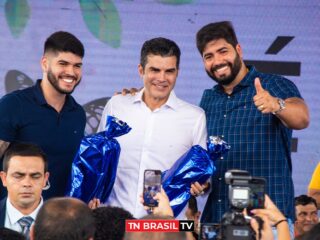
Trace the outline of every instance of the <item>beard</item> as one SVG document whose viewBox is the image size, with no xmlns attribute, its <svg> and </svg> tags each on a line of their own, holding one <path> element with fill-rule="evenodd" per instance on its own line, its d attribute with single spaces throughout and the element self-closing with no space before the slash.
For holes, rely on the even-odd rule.
<svg viewBox="0 0 320 240">
<path fill-rule="evenodd" d="M 215 66 L 210 69 L 210 71 L 206 70 L 206 72 L 210 78 L 219 84 L 224 85 L 228 85 L 234 81 L 240 70 L 242 66 L 242 63 L 239 54 L 237 54 L 233 62 L 234 63 L 228 62 L 226 64 L 222 64 Z M 215 71 L 220 68 L 225 66 L 230 66 L 228 67 L 232 70 L 231 71 L 230 75 L 225 75 L 221 77 L 216 77 L 214 74 Z"/>
<path fill-rule="evenodd" d="M 72 90 L 68 90 L 64 89 L 59 86 L 59 80 L 53 73 L 51 69 L 49 69 L 47 75 L 47 77 L 50 83 L 54 88 L 56 91 L 62 94 L 72 94 L 72 93 L 80 82 L 81 80 L 81 79 L 76 83 Z M 62 77 L 66 77 L 73 78 L 76 82 L 76 78 L 74 76 L 66 75 Z"/>
</svg>

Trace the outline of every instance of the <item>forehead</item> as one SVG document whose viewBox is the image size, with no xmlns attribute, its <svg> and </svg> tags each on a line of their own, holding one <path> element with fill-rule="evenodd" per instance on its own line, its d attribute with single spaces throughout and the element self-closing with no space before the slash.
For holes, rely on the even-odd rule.
<svg viewBox="0 0 320 240">
<path fill-rule="evenodd" d="M 233 46 L 224 39 L 222 37 L 221 39 L 213 40 L 209 42 L 206 44 L 204 49 L 203 54 L 205 54 L 205 52 L 212 51 L 220 49 L 224 47 L 229 48 L 233 48 Z"/>
<path fill-rule="evenodd" d="M 17 172 L 44 172 L 44 161 L 41 157 L 33 156 L 14 156 L 9 160 L 8 167 L 8 173 Z"/>
<path fill-rule="evenodd" d="M 52 52 L 45 55 L 52 60 L 59 61 L 61 60 L 73 63 L 82 63 L 82 58 L 79 56 L 73 53 L 69 52 L 57 52 L 56 54 Z"/>
<path fill-rule="evenodd" d="M 176 56 L 169 56 L 153 55 L 149 55 L 147 56 L 147 60 L 146 67 L 148 67 L 163 68 L 176 68 L 177 63 L 177 59 Z"/>
<path fill-rule="evenodd" d="M 312 203 L 305 205 L 297 205 L 296 207 L 296 211 L 297 213 L 304 212 L 310 212 L 317 211 L 317 207 Z"/>
</svg>

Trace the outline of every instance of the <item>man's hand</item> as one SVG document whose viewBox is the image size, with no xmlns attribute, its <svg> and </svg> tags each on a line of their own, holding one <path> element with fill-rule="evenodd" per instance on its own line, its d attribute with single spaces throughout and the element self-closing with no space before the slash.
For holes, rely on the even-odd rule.
<svg viewBox="0 0 320 240">
<path fill-rule="evenodd" d="M 275 112 L 280 109 L 280 106 L 276 97 L 271 96 L 269 92 L 262 87 L 261 83 L 259 78 L 255 78 L 255 82 L 254 83 L 256 91 L 256 95 L 253 98 L 254 103 L 258 110 L 265 114 Z"/>
<path fill-rule="evenodd" d="M 97 198 L 93 198 L 88 204 L 89 208 L 92 209 L 96 209 L 97 208 L 101 205 L 100 201 L 101 200 Z"/>
<path fill-rule="evenodd" d="M 283 219 L 286 219 L 284 215 L 282 213 L 276 206 L 269 197 L 268 195 L 265 195 L 265 208 L 263 209 L 255 209 L 250 211 L 255 215 L 262 216 L 264 216 L 263 215 L 268 217 L 269 220 L 272 225 L 276 224 L 278 222 Z"/>
<path fill-rule="evenodd" d="M 151 208 L 147 206 L 144 206 L 144 209 L 157 215 L 169 216 L 174 217 L 174 214 L 172 208 L 171 208 L 169 199 L 162 187 L 161 190 L 161 192 L 159 192 L 152 198 L 158 202 L 158 206 L 157 207 L 153 207 Z M 143 205 L 144 201 L 143 197 L 141 194 L 140 196 L 140 201 Z"/>
<path fill-rule="evenodd" d="M 210 186 L 209 182 L 204 183 L 206 184 L 201 185 L 197 182 L 196 182 L 192 184 L 191 183 L 191 187 L 190 191 L 191 195 L 195 196 L 196 197 L 200 195 L 202 195 L 207 191 Z"/>
<path fill-rule="evenodd" d="M 121 92 L 115 92 L 114 95 L 118 95 L 120 94 L 124 96 L 128 94 L 131 94 L 132 96 L 134 95 L 142 89 L 143 88 L 138 89 L 136 88 L 132 88 L 128 89 L 124 88 Z"/>
</svg>

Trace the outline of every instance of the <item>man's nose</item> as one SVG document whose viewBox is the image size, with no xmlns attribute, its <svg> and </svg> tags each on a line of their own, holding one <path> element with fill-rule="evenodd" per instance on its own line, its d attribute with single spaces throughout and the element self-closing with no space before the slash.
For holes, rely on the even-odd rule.
<svg viewBox="0 0 320 240">
<path fill-rule="evenodd" d="M 66 74 L 70 76 L 75 76 L 75 70 L 73 66 L 71 65 L 67 67 L 66 66 L 65 73 Z"/>
<path fill-rule="evenodd" d="M 31 177 L 28 177 L 28 176 L 24 178 L 23 182 L 23 186 L 31 186 L 32 181 Z"/>
</svg>

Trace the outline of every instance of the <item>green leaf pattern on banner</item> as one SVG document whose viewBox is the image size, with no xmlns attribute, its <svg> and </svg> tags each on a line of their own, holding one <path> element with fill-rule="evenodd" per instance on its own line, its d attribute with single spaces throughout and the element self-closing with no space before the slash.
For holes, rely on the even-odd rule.
<svg viewBox="0 0 320 240">
<path fill-rule="evenodd" d="M 114 48 L 119 48 L 121 40 L 121 27 L 120 18 L 117 10 L 115 6 L 111 0 L 94 0 L 90 1 L 86 0 L 79 0 L 82 13 L 85 22 L 90 32 L 97 38 L 101 41 L 108 44 Z"/>
<path fill-rule="evenodd" d="M 188 4 L 193 2 L 193 0 L 158 0 L 158 2 L 165 4 L 177 5 Z"/>
<path fill-rule="evenodd" d="M 28 20 L 30 16 L 30 8 L 28 4 L 27 0 L 7 0 L 5 4 L 5 12 L 7 23 L 11 32 L 11 33 L 14 38 L 18 38 L 23 31 L 26 26 Z"/>
</svg>

